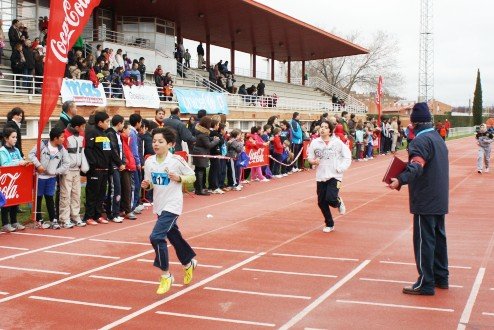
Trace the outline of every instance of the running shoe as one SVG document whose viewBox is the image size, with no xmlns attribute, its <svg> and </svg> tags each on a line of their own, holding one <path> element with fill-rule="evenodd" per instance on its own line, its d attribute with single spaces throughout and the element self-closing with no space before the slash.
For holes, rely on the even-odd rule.
<svg viewBox="0 0 494 330">
<path fill-rule="evenodd" d="M 74 225 L 70 220 L 63 223 L 63 228 L 67 229 L 75 227 L 74 226 Z"/>
<path fill-rule="evenodd" d="M 98 221 L 97 223 L 94 219 L 89 219 L 85 222 L 89 225 L 93 225 L 92 226 L 98 225 Z"/>
<path fill-rule="evenodd" d="M 26 227 L 21 224 L 16 222 L 17 223 L 13 223 L 12 226 L 14 229 L 20 231 L 20 230 L 24 230 Z"/>
<path fill-rule="evenodd" d="M 109 222 L 109 221 L 102 217 L 99 217 L 96 221 L 100 224 L 108 224 Z"/>
<path fill-rule="evenodd" d="M 2 228 L 3 233 L 4 232 L 8 232 L 8 233 L 16 231 L 16 227 L 15 229 L 11 224 L 6 224 L 8 225 L 4 225 Z"/>
<path fill-rule="evenodd" d="M 338 208 L 340 214 L 343 215 L 346 213 L 346 207 L 344 203 L 342 198 L 340 197 L 339 196 L 340 202 L 340 206 Z"/>
<path fill-rule="evenodd" d="M 167 276 L 161 276 L 160 283 L 156 293 L 161 295 L 164 294 L 169 291 L 174 281 L 174 277 L 171 274 Z"/>
<path fill-rule="evenodd" d="M 185 268 L 184 271 L 184 284 L 187 285 L 191 283 L 193 277 L 193 273 L 198 264 L 197 260 L 193 259 L 192 259 L 190 263 L 189 267 Z"/>
<path fill-rule="evenodd" d="M 325 226 L 323 229 L 323 232 L 328 233 L 334 231 L 334 226 L 332 227 Z"/>
</svg>

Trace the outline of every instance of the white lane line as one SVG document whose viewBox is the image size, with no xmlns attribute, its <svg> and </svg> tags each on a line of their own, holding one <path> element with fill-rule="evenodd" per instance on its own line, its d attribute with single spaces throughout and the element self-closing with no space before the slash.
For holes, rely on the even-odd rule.
<svg viewBox="0 0 494 330">
<path fill-rule="evenodd" d="M 238 250 L 226 249 L 216 248 L 198 247 L 192 247 L 193 249 L 200 250 L 216 251 L 225 252 L 238 253 L 253 254 L 256 252 L 252 251 Z"/>
<path fill-rule="evenodd" d="M 370 260 L 366 260 L 361 263 L 354 269 L 325 292 L 300 312 L 292 318 L 279 329 L 282 330 L 286 330 L 292 327 L 306 316 L 313 310 L 319 306 L 322 303 L 337 290 L 350 280 L 365 267 L 370 263 Z"/>
<path fill-rule="evenodd" d="M 36 236 L 41 237 L 58 238 L 63 239 L 74 240 L 77 238 L 73 237 L 61 236 L 56 235 L 40 234 L 31 233 L 21 232 L 13 232 L 10 234 L 19 235 Z"/>
<path fill-rule="evenodd" d="M 112 259 L 116 260 L 120 259 L 120 257 L 108 256 L 101 255 L 85 254 L 79 253 L 75 253 L 60 251 L 55 251 L 50 250 L 46 251 L 43 252 L 47 253 L 58 254 L 74 256 L 90 257 L 108 259 Z"/>
<path fill-rule="evenodd" d="M 199 315 L 187 314 L 168 312 L 157 311 L 156 314 L 174 316 L 188 318 L 200 319 L 231 323 L 242 324 L 258 326 L 270 327 L 274 327 L 277 325 L 270 323 L 266 323 L 250 321 L 240 320 L 234 319 L 220 318 L 204 316 Z"/>
<path fill-rule="evenodd" d="M 29 296 L 30 299 L 40 300 L 45 301 L 49 301 L 63 303 L 81 305 L 103 308 L 122 310 L 130 310 L 131 308 L 132 307 L 127 307 L 111 305 L 87 302 L 72 300 L 61 299 L 48 297 L 38 296 Z"/>
<path fill-rule="evenodd" d="M 71 273 L 65 272 L 54 271 L 38 269 L 26 268 L 17 267 L 9 266 L 5 266 L 1 265 L 0 268 L 4 269 L 17 270 L 22 271 L 35 272 L 53 274 L 64 275 L 68 275 Z"/>
<path fill-rule="evenodd" d="M 80 239 L 68 241 L 44 247 L 33 250 L 28 251 L 19 253 L 14 255 L 12 255 L 5 257 L 0 258 L 0 261 L 2 261 L 10 259 L 14 259 L 21 256 L 31 254 L 49 249 L 71 244 L 85 240 L 85 238 L 80 238 Z"/>
<path fill-rule="evenodd" d="M 494 316 L 494 313 L 483 312 L 482 315 L 490 316 Z"/>
<path fill-rule="evenodd" d="M 151 281 L 134 279 L 117 277 L 104 276 L 96 275 L 91 275 L 88 277 L 92 278 L 108 280 L 117 281 L 130 282 L 148 284 L 152 284 L 154 285 L 159 284 L 159 281 Z M 172 284 L 172 286 L 178 287 L 182 287 L 184 285 L 182 284 Z"/>
<path fill-rule="evenodd" d="M 16 250 L 25 251 L 29 251 L 29 249 L 25 248 L 18 247 L 6 246 L 0 246 L 0 248 L 7 249 Z"/>
<path fill-rule="evenodd" d="M 204 285 L 243 266 L 259 258 L 266 253 L 259 253 L 251 257 L 217 273 L 205 279 L 187 287 L 186 288 L 168 296 L 167 297 L 147 306 L 144 307 L 136 311 L 101 328 L 100 330 L 106 330 L 111 329 L 120 325 L 162 305 L 169 301 L 179 297 Z"/>
<path fill-rule="evenodd" d="M 289 298 L 297 299 L 310 300 L 311 298 L 312 297 L 305 296 L 289 295 L 283 294 L 267 293 L 263 292 L 251 291 L 238 290 L 221 288 L 211 287 L 206 287 L 203 289 L 208 290 L 225 292 L 236 293 L 252 295 L 256 295 L 272 297 Z"/>
<path fill-rule="evenodd" d="M 494 288 L 490 288 L 489 290 L 494 291 Z"/>
<path fill-rule="evenodd" d="M 413 284 L 414 282 L 405 281 L 395 280 L 382 279 L 366 278 L 360 278 L 358 279 L 363 281 L 382 282 L 390 283 L 409 284 Z M 449 285 L 450 288 L 463 288 L 463 286 L 457 285 Z"/>
<path fill-rule="evenodd" d="M 8 295 L 9 293 L 8 292 L 0 291 L 0 295 Z"/>
<path fill-rule="evenodd" d="M 329 260 L 351 261 L 357 262 L 360 260 L 358 259 L 348 258 L 330 257 L 318 256 L 302 255 L 290 254 L 276 253 L 272 253 L 273 256 L 275 256 L 292 257 L 303 258 L 320 259 Z"/>
<path fill-rule="evenodd" d="M 243 268 L 242 270 L 246 271 L 259 272 L 271 273 L 280 274 L 293 275 L 297 275 L 313 277 L 336 278 L 338 276 L 334 275 L 316 274 L 311 273 L 295 272 L 280 271 L 272 270 L 261 269 L 251 268 Z"/>
<path fill-rule="evenodd" d="M 198 263 L 198 265 L 197 267 L 207 268 L 211 268 L 220 269 L 224 267 L 222 266 L 205 264 Z M 138 262 L 152 263 L 155 261 L 152 259 L 137 259 Z M 181 265 L 181 263 L 179 262 L 169 262 L 169 264 L 174 265 Z"/>
<path fill-rule="evenodd" d="M 385 264 L 390 264 L 405 265 L 416 266 L 416 264 L 414 263 L 406 262 L 388 261 L 380 261 L 380 263 Z M 472 267 L 468 266 L 454 266 L 449 265 L 448 268 L 461 269 L 472 269 Z"/>
<path fill-rule="evenodd" d="M 485 274 L 485 268 L 480 268 L 475 279 L 472 289 L 464 309 L 462 314 L 458 325 L 458 329 L 463 329 L 468 324 L 477 296 Z"/>
<path fill-rule="evenodd" d="M 366 305 L 379 306 L 386 307 L 401 308 L 406 309 L 427 310 L 431 311 L 448 312 L 454 312 L 454 309 L 439 308 L 429 307 L 417 306 L 407 305 L 393 304 L 383 303 L 371 302 L 363 301 L 343 300 L 337 300 L 335 301 L 340 303 L 357 304 Z"/>
<path fill-rule="evenodd" d="M 113 240 L 95 239 L 89 239 L 89 241 L 99 242 L 108 243 L 122 244 L 137 245 L 151 246 L 151 244 L 149 243 L 138 242 L 124 241 Z"/>
<path fill-rule="evenodd" d="M 313 328 L 305 327 L 304 330 L 326 330 L 328 329 L 317 328 Z"/>
</svg>

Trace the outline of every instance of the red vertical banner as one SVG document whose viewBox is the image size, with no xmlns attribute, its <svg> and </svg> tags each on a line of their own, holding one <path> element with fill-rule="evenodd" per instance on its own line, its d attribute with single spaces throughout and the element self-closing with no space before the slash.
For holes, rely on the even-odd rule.
<svg viewBox="0 0 494 330">
<path fill-rule="evenodd" d="M 40 115 L 38 126 L 38 138 L 37 145 L 39 151 L 39 145 L 42 132 L 57 103 L 66 66 L 68 53 L 83 30 L 89 19 L 94 8 L 99 5 L 100 0 L 50 0 L 50 14 L 48 26 L 47 47 L 44 70 Z"/>
<path fill-rule="evenodd" d="M 381 131 L 381 115 L 382 107 L 381 109 L 382 103 L 382 98 L 381 100 L 383 93 L 382 89 L 383 87 L 383 80 L 382 76 L 379 76 L 377 90 L 376 96 L 375 98 L 375 102 L 377 106 L 378 114 L 378 126 Z M 381 135 L 379 135 L 378 138 L 378 151 L 380 150 L 381 140 Z"/>
</svg>

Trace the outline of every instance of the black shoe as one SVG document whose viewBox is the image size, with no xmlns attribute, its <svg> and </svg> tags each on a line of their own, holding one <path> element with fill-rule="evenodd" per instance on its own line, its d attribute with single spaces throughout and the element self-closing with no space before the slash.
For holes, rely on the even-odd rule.
<svg viewBox="0 0 494 330">
<path fill-rule="evenodd" d="M 445 290 L 449 289 L 449 284 L 447 283 L 435 283 L 435 287 L 441 289 L 445 289 Z"/>
<path fill-rule="evenodd" d="M 210 194 L 207 190 L 203 190 L 198 192 L 197 190 L 195 193 L 197 195 L 209 196 Z"/>
<path fill-rule="evenodd" d="M 415 295 L 433 295 L 436 293 L 432 292 L 434 291 L 430 292 L 423 291 L 419 289 L 418 290 L 413 288 L 414 287 L 404 287 L 402 291 L 404 294 Z"/>
</svg>

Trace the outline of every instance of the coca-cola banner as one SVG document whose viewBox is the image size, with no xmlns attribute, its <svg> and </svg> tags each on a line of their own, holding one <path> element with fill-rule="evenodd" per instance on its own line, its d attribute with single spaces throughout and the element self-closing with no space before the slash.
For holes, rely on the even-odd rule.
<svg viewBox="0 0 494 330">
<path fill-rule="evenodd" d="M 252 148 L 252 149 L 246 146 L 245 151 L 247 155 L 248 155 L 250 159 L 249 164 L 246 168 L 250 168 L 262 166 L 269 165 L 269 147 L 264 147 L 256 149 Z"/>
<path fill-rule="evenodd" d="M 27 166 L 12 166 L 0 167 L 0 189 L 6 198 L 6 202 L 5 206 L 11 206 L 33 202 L 33 193 L 34 181 L 33 177 L 34 167 L 32 164 Z"/>
<path fill-rule="evenodd" d="M 38 123 L 38 150 L 40 150 L 39 143 L 43 130 L 51 115 L 58 100 L 59 95 L 66 64 L 68 62 L 67 57 L 69 51 L 83 30 L 89 19 L 94 8 L 99 5 L 100 0 L 50 0 L 50 13 L 47 38 L 47 49 L 44 67 L 44 74 L 40 114 L 40 119 Z"/>
</svg>

